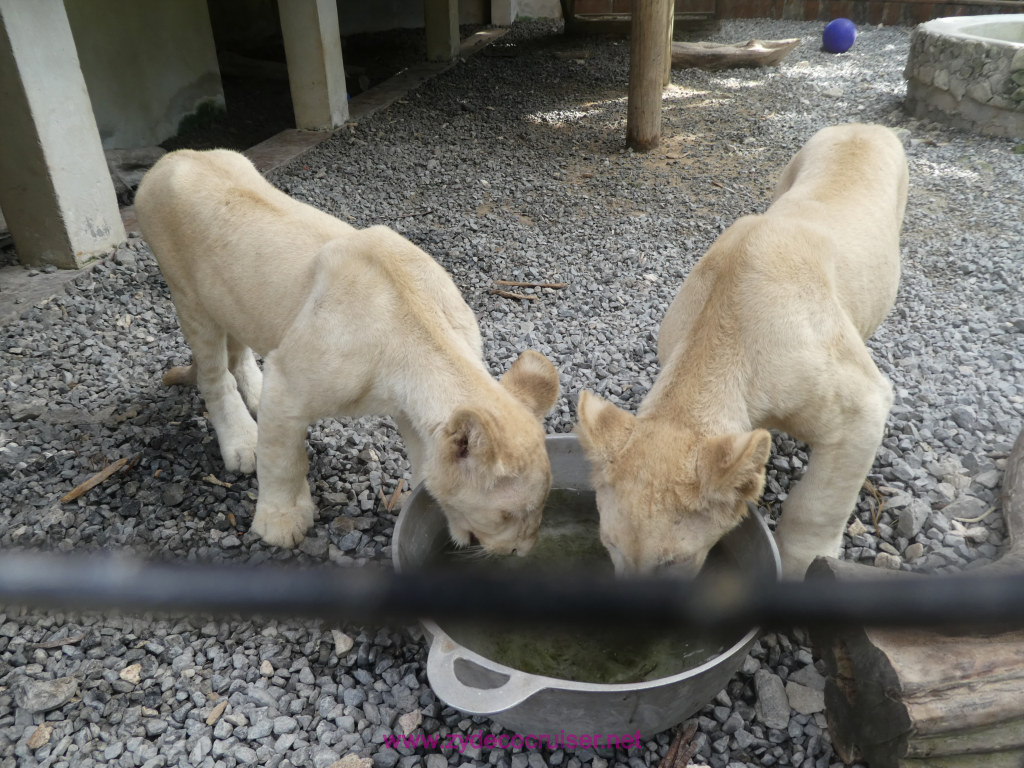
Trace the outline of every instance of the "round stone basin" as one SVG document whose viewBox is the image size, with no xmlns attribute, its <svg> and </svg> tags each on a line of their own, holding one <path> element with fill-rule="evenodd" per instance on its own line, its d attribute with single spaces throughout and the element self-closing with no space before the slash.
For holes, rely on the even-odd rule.
<svg viewBox="0 0 1024 768">
<path fill-rule="evenodd" d="M 1024 14 L 998 14 L 940 18 L 919 25 L 913 30 L 905 75 L 907 82 L 906 110 L 915 117 L 945 123 L 960 129 L 994 136 L 1024 138 Z"/>
</svg>

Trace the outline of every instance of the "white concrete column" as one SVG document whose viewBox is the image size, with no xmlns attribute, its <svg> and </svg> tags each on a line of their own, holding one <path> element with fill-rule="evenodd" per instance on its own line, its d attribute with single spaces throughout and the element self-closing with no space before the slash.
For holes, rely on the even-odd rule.
<svg viewBox="0 0 1024 768">
<path fill-rule="evenodd" d="M 518 0 L 491 0 L 491 24 L 497 26 L 511 26 L 515 20 L 518 13 Z"/>
<path fill-rule="evenodd" d="M 127 239 L 95 120 L 62 0 L 0 0 L 0 103 L 4 112 L 0 124 L 0 202 L 21 261 L 26 264 L 76 268 Z"/>
<path fill-rule="evenodd" d="M 331 130 L 344 124 L 348 117 L 348 100 L 342 53 L 336 0 L 279 0 L 278 4 L 284 42 L 296 127 L 305 130 Z"/>
<path fill-rule="evenodd" d="M 431 61 L 451 61 L 458 57 L 460 49 L 459 22 L 459 8 L 458 0 L 424 0 L 424 13 L 427 50 L 427 58 Z"/>
</svg>

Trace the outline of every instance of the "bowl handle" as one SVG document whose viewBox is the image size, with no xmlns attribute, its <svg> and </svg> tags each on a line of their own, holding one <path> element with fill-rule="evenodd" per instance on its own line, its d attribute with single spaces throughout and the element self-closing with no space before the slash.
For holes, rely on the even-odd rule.
<svg viewBox="0 0 1024 768">
<path fill-rule="evenodd" d="M 496 687 L 482 688 L 466 685 L 456 677 L 454 665 L 460 658 L 470 663 L 479 663 L 465 656 L 466 649 L 457 644 L 443 633 L 434 637 L 428 653 L 427 666 L 428 680 L 436 695 L 447 704 L 457 709 L 470 714 L 490 715 L 510 709 L 546 687 L 544 679 L 523 673 L 513 673 L 506 682 Z"/>
</svg>

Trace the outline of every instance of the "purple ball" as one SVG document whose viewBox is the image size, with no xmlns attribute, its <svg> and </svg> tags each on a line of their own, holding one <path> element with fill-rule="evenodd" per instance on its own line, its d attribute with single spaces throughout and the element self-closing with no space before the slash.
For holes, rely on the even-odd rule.
<svg viewBox="0 0 1024 768">
<path fill-rule="evenodd" d="M 842 53 L 848 51 L 852 46 L 856 38 L 857 33 L 855 24 L 848 18 L 836 18 L 825 26 L 822 37 L 823 47 L 826 51 L 833 53 Z"/>
</svg>

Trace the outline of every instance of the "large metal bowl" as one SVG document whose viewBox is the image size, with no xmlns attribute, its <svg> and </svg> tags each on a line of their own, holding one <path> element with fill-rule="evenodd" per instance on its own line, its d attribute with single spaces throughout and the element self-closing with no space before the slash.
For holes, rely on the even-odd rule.
<svg viewBox="0 0 1024 768">
<path fill-rule="evenodd" d="M 637 683 L 607 684 L 571 681 L 528 673 L 504 665 L 456 642 L 441 625 L 426 619 L 422 622 L 431 639 L 427 667 L 428 681 L 441 700 L 466 714 L 487 716 L 516 733 L 635 734 L 647 737 L 681 722 L 708 703 L 727 683 L 742 663 L 759 630 L 752 627 L 723 650 L 695 668 L 675 675 Z M 447 526 L 442 512 L 421 484 L 409 497 L 398 519 L 393 538 L 393 562 L 397 571 L 410 571 L 433 560 L 447 539 Z M 718 545 L 734 560 L 759 578 L 777 580 L 780 572 L 779 555 L 772 536 L 760 515 L 753 512 Z M 574 435 L 553 435 L 546 438 L 555 488 L 590 490 L 590 468 Z"/>
</svg>

